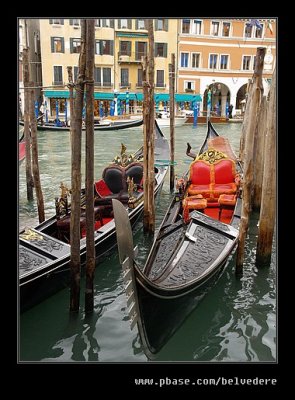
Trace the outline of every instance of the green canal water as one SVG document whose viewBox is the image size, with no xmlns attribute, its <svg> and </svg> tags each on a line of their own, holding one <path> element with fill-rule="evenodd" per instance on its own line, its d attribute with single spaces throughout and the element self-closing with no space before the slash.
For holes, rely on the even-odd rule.
<svg viewBox="0 0 295 400">
<path fill-rule="evenodd" d="M 277 325 L 276 320 L 276 241 L 274 241 L 271 265 L 266 268 L 255 268 L 255 255 L 257 232 L 258 214 L 253 214 L 247 239 L 243 276 L 237 279 L 235 275 L 235 255 L 231 256 L 223 274 L 217 283 L 157 356 L 154 362 L 235 363 L 257 362 L 272 363 L 277 361 L 276 342 Z M 84 278 L 82 278 L 80 314 L 73 316 L 69 315 L 69 290 L 65 289 L 18 316 L 18 358 L 20 362 L 69 363 L 77 362 L 126 363 L 144 363 L 149 362 L 142 349 L 137 329 L 130 330 L 121 270 L 116 249 L 97 265 L 95 273 L 95 310 L 91 316 L 84 316 Z M 60 192 L 59 186 L 61 181 L 70 186 L 70 139 L 69 132 L 46 132 L 38 132 L 39 156 L 39 163 L 45 206 L 46 219 L 55 213 L 54 199 Z M 103 168 L 120 152 L 121 143 L 126 144 L 128 153 L 135 152 L 142 144 L 142 128 L 109 132 L 95 132 L 95 179 L 100 179 Z M 175 128 L 175 174 L 180 177 L 187 170 L 191 160 L 185 154 L 187 141 L 196 152 L 205 137 L 206 129 L 205 125 L 198 125 L 197 130 L 189 125 Z M 29 204 L 26 198 L 25 162 L 19 168 L 19 229 L 38 225 L 36 202 Z M 168 173 L 161 194 L 156 201 L 156 226 L 159 226 L 171 199 Z M 138 223 L 133 237 L 139 249 L 139 262 L 143 265 L 153 240 L 142 233 L 142 224 Z M 241 129 L 241 124 L 220 124 L 215 126 L 219 133 L 228 137 L 234 149 L 238 153 Z M 85 179 L 84 157 L 82 157 L 82 183 Z M 169 128 L 162 128 L 163 132 L 169 140 Z M 83 150 L 85 144 L 83 136 Z"/>
</svg>

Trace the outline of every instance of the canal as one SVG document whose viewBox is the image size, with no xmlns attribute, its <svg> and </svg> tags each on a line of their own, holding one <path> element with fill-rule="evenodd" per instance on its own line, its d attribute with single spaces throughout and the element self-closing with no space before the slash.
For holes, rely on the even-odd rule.
<svg viewBox="0 0 295 400">
<path fill-rule="evenodd" d="M 255 261 L 258 216 L 255 212 L 251 217 L 249 233 L 246 242 L 244 272 L 242 277 L 235 278 L 235 255 L 231 256 L 223 274 L 218 282 L 166 345 L 158 354 L 155 361 L 178 362 L 224 362 L 228 363 L 263 362 L 276 362 L 276 242 L 274 237 L 273 251 L 271 265 L 265 268 L 256 268 Z M 117 249 L 97 265 L 95 273 L 95 309 L 92 316 L 84 316 L 84 276 L 82 280 L 80 313 L 74 317 L 69 315 L 69 289 L 64 289 L 36 306 L 18 316 L 19 326 L 19 361 L 60 362 L 144 363 L 149 361 L 142 350 L 137 329 L 130 331 L 121 269 L 118 258 Z M 46 219 L 55 213 L 54 198 L 60 194 L 60 181 L 70 187 L 71 165 L 69 132 L 40 131 L 38 135 L 40 173 L 44 198 Z M 128 154 L 136 151 L 142 144 L 142 129 L 134 129 L 109 132 L 95 132 L 95 180 L 99 179 L 104 168 L 114 157 L 120 153 L 121 143 L 125 144 Z M 186 142 L 190 143 L 193 151 L 197 151 L 204 139 L 206 131 L 206 125 L 198 125 L 197 130 L 190 125 L 175 128 L 175 172 L 178 177 L 185 173 L 192 159 L 186 156 Z M 19 229 L 38 225 L 36 202 L 28 203 L 26 197 L 25 162 L 19 168 Z M 171 199 L 168 173 L 161 193 L 156 202 L 156 226 L 159 226 Z M 238 155 L 241 130 L 241 123 L 215 125 L 217 132 L 228 137 Z M 139 249 L 139 263 L 143 265 L 153 240 L 142 233 L 142 224 L 138 223 L 133 237 Z M 82 155 L 82 186 L 85 181 L 84 157 Z M 169 128 L 162 128 L 163 132 L 169 140 Z M 83 135 L 82 145 L 83 153 L 85 144 Z"/>
</svg>

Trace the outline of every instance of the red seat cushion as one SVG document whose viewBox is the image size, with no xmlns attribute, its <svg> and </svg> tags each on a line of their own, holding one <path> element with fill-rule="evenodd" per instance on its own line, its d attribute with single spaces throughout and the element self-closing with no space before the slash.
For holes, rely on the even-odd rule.
<svg viewBox="0 0 295 400">
<path fill-rule="evenodd" d="M 95 189 L 98 195 L 102 197 L 104 197 L 113 193 L 111 191 L 103 179 L 102 179 L 97 182 L 95 182 Z"/>
<path fill-rule="evenodd" d="M 188 188 L 188 194 L 190 195 L 194 195 L 201 194 L 205 197 L 210 197 L 210 193 L 212 192 L 212 185 L 210 184 L 203 184 L 205 185 L 197 184 L 190 184 Z"/>
<path fill-rule="evenodd" d="M 221 205 L 231 206 L 234 206 L 236 202 L 236 195 L 223 194 L 219 196 L 218 203 Z"/>
<path fill-rule="evenodd" d="M 235 178 L 236 171 L 235 170 L 235 165 L 232 160 L 222 160 L 214 165 L 215 184 L 222 184 L 227 183 L 234 182 Z"/>
<path fill-rule="evenodd" d="M 210 176 L 210 166 L 204 162 L 200 160 L 199 160 L 191 164 L 190 171 L 190 175 L 189 180 L 190 180 L 192 184 L 199 185 L 206 185 L 210 184 L 211 181 Z"/>
<path fill-rule="evenodd" d="M 232 182 L 230 183 L 217 184 L 213 185 L 213 193 L 216 198 L 217 195 L 217 197 L 222 194 L 232 194 L 236 193 L 237 189 L 236 184 Z"/>
</svg>

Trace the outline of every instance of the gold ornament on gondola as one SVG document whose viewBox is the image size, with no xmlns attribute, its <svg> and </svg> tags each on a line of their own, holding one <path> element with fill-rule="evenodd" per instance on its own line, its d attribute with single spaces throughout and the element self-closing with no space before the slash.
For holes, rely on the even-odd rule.
<svg viewBox="0 0 295 400">
<path fill-rule="evenodd" d="M 113 161 L 115 164 L 120 166 L 125 167 L 131 163 L 135 161 L 135 156 L 132 154 L 128 155 L 126 152 L 127 148 L 126 147 L 122 142 L 121 145 L 121 149 L 120 156 L 116 156 Z"/>
<path fill-rule="evenodd" d="M 223 153 L 213 148 L 209 148 L 206 152 L 202 153 L 198 158 L 197 156 L 197 160 L 201 160 L 206 161 L 210 164 L 214 164 L 217 161 L 223 159 L 227 159 L 228 157 Z"/>
<path fill-rule="evenodd" d="M 25 240 L 30 241 L 39 240 L 43 240 L 43 236 L 36 232 L 28 228 L 26 228 L 24 233 L 20 234 L 20 237 Z"/>
</svg>

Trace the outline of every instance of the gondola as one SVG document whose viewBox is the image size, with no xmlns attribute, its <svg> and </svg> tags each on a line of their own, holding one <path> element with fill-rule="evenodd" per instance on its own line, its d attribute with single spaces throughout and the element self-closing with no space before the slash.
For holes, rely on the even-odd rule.
<svg viewBox="0 0 295 400">
<path fill-rule="evenodd" d="M 19 139 L 18 149 L 18 153 L 19 165 L 24 161 L 25 157 L 25 148 L 24 131 Z"/>
<path fill-rule="evenodd" d="M 134 120 L 127 120 L 121 121 L 123 120 L 117 120 L 111 121 L 104 123 L 105 122 L 99 123 L 95 123 L 94 126 L 94 131 L 109 131 L 118 130 L 136 127 L 141 126 L 143 123 L 143 119 L 138 119 Z M 39 121 L 37 124 L 37 130 L 41 130 L 64 131 L 70 131 L 70 126 L 57 126 L 56 124 L 52 123 L 47 123 L 41 124 Z M 19 121 L 19 125 L 23 125 L 23 121 Z M 87 129 L 84 127 L 82 127 L 82 131 L 83 130 Z"/>
<path fill-rule="evenodd" d="M 144 351 L 150 359 L 154 359 L 158 353 L 197 305 L 220 276 L 230 255 L 233 251 L 237 242 L 241 211 L 241 181 L 242 169 L 231 148 L 227 139 L 219 136 L 209 121 L 206 138 L 197 156 L 191 153 L 189 145 L 186 153 L 194 158 L 186 175 L 179 180 L 173 199 L 160 226 L 155 235 L 152 247 L 143 269 L 135 261 L 137 250 L 133 245 L 132 234 L 130 226 L 127 231 L 128 220 L 126 212 L 116 200 L 113 201 L 119 256 L 122 267 L 132 329 L 137 323 Z M 215 183 L 210 182 L 214 176 Z"/>
<path fill-rule="evenodd" d="M 34 228 L 26 229 L 19 233 L 19 280 L 20 310 L 23 311 L 36 304 L 68 284 L 70 256 L 70 240 L 69 236 L 70 224 L 70 205 L 68 199 L 69 190 L 61 184 L 62 191 L 60 198 L 56 198 L 56 214 Z M 142 184 L 143 172 L 142 160 L 143 156 L 143 148 L 139 149 L 135 154 L 127 154 L 126 147 L 122 145 L 121 154 L 115 158 L 113 162 L 104 169 L 101 179 L 94 183 L 95 201 L 94 207 L 95 215 L 95 244 L 96 256 L 99 260 L 116 245 L 116 234 L 113 216 L 112 202 L 113 198 L 119 199 L 127 213 L 129 222 L 133 228 L 143 213 L 143 188 Z M 161 189 L 168 168 L 167 163 L 169 156 L 169 144 L 155 122 L 155 177 L 154 194 L 157 195 Z M 82 265 L 85 261 L 86 255 L 86 242 L 85 233 L 86 225 L 84 208 L 82 206 L 80 225 L 81 231 L 80 252 Z M 85 191 L 82 190 L 82 204 Z"/>
</svg>

